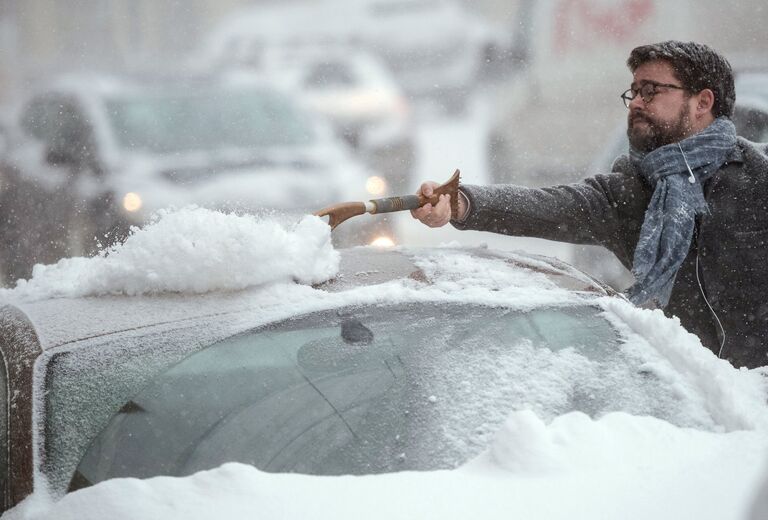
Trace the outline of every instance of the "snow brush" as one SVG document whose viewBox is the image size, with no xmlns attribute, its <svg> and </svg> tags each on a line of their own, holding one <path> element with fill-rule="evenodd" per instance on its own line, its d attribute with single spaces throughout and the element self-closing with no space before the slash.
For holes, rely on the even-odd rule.
<svg viewBox="0 0 768 520">
<path fill-rule="evenodd" d="M 448 181 L 435 188 L 431 197 L 426 197 L 420 194 L 409 195 L 370 200 L 366 202 L 348 202 L 336 204 L 317 211 L 314 215 L 320 217 L 329 216 L 328 223 L 332 230 L 349 218 L 367 213 L 376 214 L 417 209 L 429 203 L 433 205 L 437 204 L 440 195 L 449 194 L 452 219 L 456 217 L 458 208 L 458 191 L 460 176 L 460 171 L 457 169 Z"/>
</svg>

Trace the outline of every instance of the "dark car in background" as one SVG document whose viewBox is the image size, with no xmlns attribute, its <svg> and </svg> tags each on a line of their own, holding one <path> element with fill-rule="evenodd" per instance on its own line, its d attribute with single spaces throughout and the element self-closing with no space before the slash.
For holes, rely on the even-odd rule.
<svg viewBox="0 0 768 520">
<path fill-rule="evenodd" d="M 291 94 L 268 83 L 240 77 L 132 79 L 84 76 L 70 76 L 48 84 L 28 97 L 18 112 L 18 138 L 4 160 L 2 260 L 7 281 L 28 277 L 34 263 L 52 263 L 63 257 L 92 254 L 126 237 L 131 226 L 144 224 L 157 209 L 193 205 L 228 211 L 287 214 L 287 221 L 337 202 L 362 198 L 367 181 L 374 174 L 349 152 L 325 121 L 303 107 Z M 390 226 L 385 220 L 354 222 L 336 238 L 340 246 L 366 244 L 384 235 L 393 238 Z"/>
<path fill-rule="evenodd" d="M 2 156 L 6 151 L 10 143 L 10 125 L 0 115 L 0 156 Z"/>
</svg>

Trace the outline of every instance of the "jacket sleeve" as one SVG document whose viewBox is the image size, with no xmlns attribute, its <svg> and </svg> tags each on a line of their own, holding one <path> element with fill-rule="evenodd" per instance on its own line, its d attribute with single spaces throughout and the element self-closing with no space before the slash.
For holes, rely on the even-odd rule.
<svg viewBox="0 0 768 520">
<path fill-rule="evenodd" d="M 627 239 L 636 242 L 636 236 L 627 238 L 627 234 L 638 234 L 651 193 L 649 188 L 635 176 L 622 173 L 613 173 L 589 178 L 579 183 L 541 188 L 531 188 L 514 185 L 497 185 L 483 186 L 465 185 L 461 188 L 469 201 L 469 213 L 463 221 L 451 221 L 457 229 L 488 231 L 510 235 L 534 237 L 581 244 L 603 245 L 614 251 L 627 243 Z"/>
</svg>

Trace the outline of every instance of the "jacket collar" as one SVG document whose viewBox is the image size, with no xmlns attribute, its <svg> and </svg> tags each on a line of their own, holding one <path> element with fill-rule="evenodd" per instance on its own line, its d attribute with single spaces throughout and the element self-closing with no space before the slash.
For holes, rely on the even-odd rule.
<svg viewBox="0 0 768 520">
<path fill-rule="evenodd" d="M 733 163 L 737 163 L 741 164 L 744 162 L 742 146 L 740 146 L 741 142 L 737 141 L 737 145 L 733 147 L 726 157 L 726 164 Z"/>
</svg>

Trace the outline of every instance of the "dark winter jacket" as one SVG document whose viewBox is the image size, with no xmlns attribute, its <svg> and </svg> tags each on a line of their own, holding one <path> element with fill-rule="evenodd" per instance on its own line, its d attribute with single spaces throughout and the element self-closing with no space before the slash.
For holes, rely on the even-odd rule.
<svg viewBox="0 0 768 520">
<path fill-rule="evenodd" d="M 678 274 L 666 313 L 679 317 L 683 326 L 700 337 L 702 343 L 718 354 L 722 337 L 715 317 L 702 296 L 702 290 L 726 332 L 722 356 L 736 366 L 754 367 L 768 365 L 768 195 L 768 144 L 754 144 L 739 137 L 737 146 L 721 169 L 708 180 L 703 189 L 711 212 L 698 218 L 695 237 L 688 255 Z M 470 202 L 470 211 L 463 222 L 453 222 L 454 227 L 584 244 L 603 245 L 615 254 L 625 267 L 631 268 L 634 251 L 652 190 L 635 171 L 625 156 L 614 163 L 613 173 L 588 178 L 580 183 L 543 188 L 527 188 L 513 185 L 463 186 L 462 190 Z M 697 262 L 700 286 L 696 276 Z"/>
</svg>

